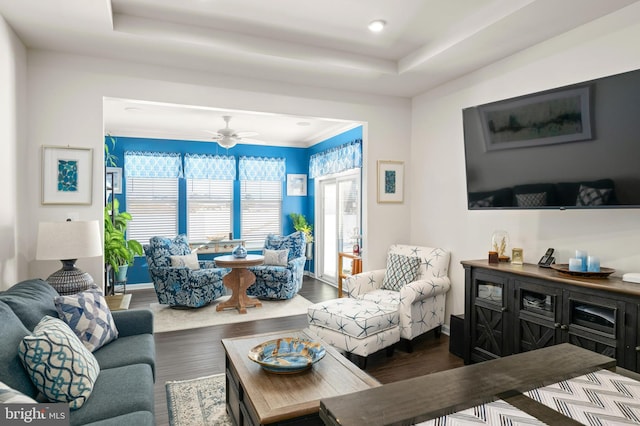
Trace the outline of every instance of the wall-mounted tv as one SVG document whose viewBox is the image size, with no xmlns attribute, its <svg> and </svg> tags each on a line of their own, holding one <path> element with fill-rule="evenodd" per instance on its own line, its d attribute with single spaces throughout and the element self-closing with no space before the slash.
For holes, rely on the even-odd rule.
<svg viewBox="0 0 640 426">
<path fill-rule="evenodd" d="M 551 90 L 463 109 L 463 116 L 468 208 L 472 210 L 505 209 L 571 209 L 640 207 L 640 69 Z"/>
</svg>

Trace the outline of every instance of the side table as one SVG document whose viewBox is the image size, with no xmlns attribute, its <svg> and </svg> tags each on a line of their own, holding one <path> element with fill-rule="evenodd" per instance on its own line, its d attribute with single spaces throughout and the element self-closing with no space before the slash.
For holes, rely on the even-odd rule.
<svg viewBox="0 0 640 426">
<path fill-rule="evenodd" d="M 362 260 L 360 256 L 352 253 L 342 252 L 338 252 L 338 297 L 343 298 L 342 281 L 343 279 L 351 275 L 354 275 L 362 272 Z M 352 264 L 351 267 L 351 274 L 345 274 L 343 270 L 343 258 L 351 259 Z"/>
<path fill-rule="evenodd" d="M 264 263 L 264 256 L 260 255 L 248 255 L 244 258 L 237 258 L 232 255 L 223 255 L 215 258 L 216 266 L 226 268 L 232 268 L 231 272 L 223 277 L 223 284 L 232 291 L 232 295 L 230 299 L 217 305 L 216 311 L 220 311 L 226 308 L 231 308 L 238 309 L 240 314 L 246 314 L 246 307 L 262 307 L 261 302 L 255 298 L 250 297 L 246 294 L 246 290 L 255 282 L 255 275 L 247 268 L 251 266 L 256 266 Z"/>
</svg>

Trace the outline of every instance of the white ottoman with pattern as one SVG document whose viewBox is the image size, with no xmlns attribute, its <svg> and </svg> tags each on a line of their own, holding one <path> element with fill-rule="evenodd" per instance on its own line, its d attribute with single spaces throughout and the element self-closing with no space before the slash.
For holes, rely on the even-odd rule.
<svg viewBox="0 0 640 426">
<path fill-rule="evenodd" d="M 366 300 L 361 300 L 349 298 L 339 298 L 311 305 L 308 309 L 308 315 L 309 329 L 329 344 L 351 354 L 355 354 L 365 358 L 365 362 L 361 366 L 366 366 L 366 357 L 384 348 L 391 348 L 400 340 L 399 319 L 397 307 L 392 307 Z"/>
</svg>

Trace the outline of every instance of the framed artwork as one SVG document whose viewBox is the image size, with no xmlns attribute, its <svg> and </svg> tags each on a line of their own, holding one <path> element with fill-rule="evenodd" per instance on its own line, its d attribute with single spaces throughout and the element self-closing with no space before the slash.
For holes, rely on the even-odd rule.
<svg viewBox="0 0 640 426">
<path fill-rule="evenodd" d="M 512 251 L 512 258 L 511 263 L 514 264 L 518 264 L 522 265 L 524 263 L 523 256 L 523 249 L 521 248 L 513 248 Z"/>
<path fill-rule="evenodd" d="M 287 196 L 307 196 L 307 174 L 287 174 Z"/>
<path fill-rule="evenodd" d="M 93 150 L 89 148 L 80 148 L 49 146 L 42 146 L 42 204 L 58 204 L 62 205 L 69 204 L 90 205 L 92 201 L 92 182 Z"/>
<path fill-rule="evenodd" d="M 479 109 L 486 149 L 488 151 L 524 147 L 531 147 L 591 139 L 590 100 L 590 86 L 558 91 L 544 94 L 527 96 L 493 103 L 480 106 Z"/>
<path fill-rule="evenodd" d="M 113 190 L 114 194 L 122 194 L 122 168 L 118 167 L 106 167 L 106 174 L 113 174 Z M 109 176 L 107 176 L 106 182 L 109 183 Z"/>
<path fill-rule="evenodd" d="M 404 162 L 398 161 L 390 161 L 378 160 L 377 165 L 377 199 L 378 203 L 403 203 L 404 172 Z"/>
</svg>

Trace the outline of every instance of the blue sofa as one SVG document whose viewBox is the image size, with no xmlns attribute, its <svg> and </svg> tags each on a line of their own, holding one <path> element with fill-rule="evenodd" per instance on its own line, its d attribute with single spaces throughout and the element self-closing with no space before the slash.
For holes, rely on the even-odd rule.
<svg viewBox="0 0 640 426">
<path fill-rule="evenodd" d="M 155 344 L 153 334 L 153 318 L 151 310 L 138 310 L 116 311 L 112 313 L 119 334 L 118 338 L 93 352 L 100 366 L 100 372 L 90 396 L 80 408 L 70 412 L 70 425 L 114 426 L 131 425 L 154 425 Z M 18 355 L 18 347 L 24 336 L 30 333 L 45 315 L 59 318 L 53 299 L 59 294 L 45 280 L 35 279 L 18 283 L 0 294 L 0 377 L 0 381 L 23 394 L 39 401 L 43 398 L 33 384 Z"/>
</svg>

